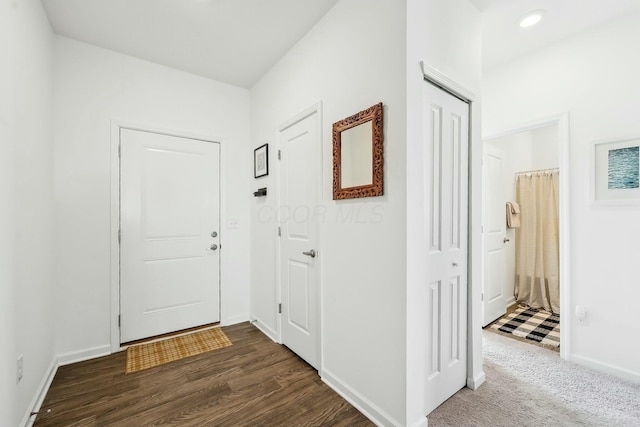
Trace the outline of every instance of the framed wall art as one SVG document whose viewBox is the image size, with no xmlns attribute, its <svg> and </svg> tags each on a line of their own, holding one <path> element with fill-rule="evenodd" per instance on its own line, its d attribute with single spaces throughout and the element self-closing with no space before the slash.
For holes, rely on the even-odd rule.
<svg viewBox="0 0 640 427">
<path fill-rule="evenodd" d="M 613 205 L 640 204 L 640 137 L 594 143 L 592 153 L 592 202 L 597 205 Z"/>
<path fill-rule="evenodd" d="M 254 150 L 254 178 L 259 178 L 268 175 L 268 144 L 264 144 Z"/>
</svg>

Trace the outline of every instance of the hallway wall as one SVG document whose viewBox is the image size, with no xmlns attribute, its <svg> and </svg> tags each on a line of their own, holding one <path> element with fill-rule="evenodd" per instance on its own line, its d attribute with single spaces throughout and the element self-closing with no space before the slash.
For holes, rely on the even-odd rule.
<svg viewBox="0 0 640 427">
<path fill-rule="evenodd" d="M 482 181 L 481 168 L 482 149 L 480 113 L 482 101 L 481 86 L 481 13 L 467 0 L 408 0 L 407 5 L 407 50 L 406 71 L 407 117 L 406 162 L 407 204 L 406 248 L 407 292 L 406 296 L 407 314 L 406 322 L 407 332 L 407 424 L 413 426 L 423 425 L 426 421 L 425 414 L 426 343 L 425 338 L 432 323 L 425 308 L 428 300 L 428 275 L 425 260 L 428 254 L 425 218 L 430 205 L 425 199 L 429 191 L 425 174 L 424 132 L 426 116 L 422 98 L 424 79 L 420 64 L 421 60 L 442 73 L 476 95 L 470 117 L 469 210 L 469 256 L 468 277 L 469 281 L 468 306 L 467 345 L 475 355 L 467 360 L 467 384 L 472 387 L 480 385 L 483 381 L 481 339 L 481 306 L 482 260 L 481 230 L 482 212 L 481 185 Z"/>
<path fill-rule="evenodd" d="M 223 206 L 221 213 L 221 290 L 222 322 L 228 324 L 249 319 L 249 178 L 253 175 L 249 148 L 249 91 L 103 49 L 60 36 L 55 36 L 54 150 L 55 173 L 56 241 L 57 285 L 55 301 L 57 340 L 56 352 L 66 360 L 109 352 L 110 331 L 118 325 L 111 323 L 110 269 L 111 191 L 111 120 L 119 120 L 171 131 L 182 131 L 221 140 L 223 153 L 221 198 Z M 227 227 L 232 219 L 238 222 L 238 228 Z"/>
<path fill-rule="evenodd" d="M 322 100 L 322 205 L 311 209 L 321 220 L 322 245 L 317 261 L 321 264 L 322 286 L 322 350 L 321 375 L 372 415 L 386 424 L 403 425 L 405 412 L 405 242 L 406 238 L 405 187 L 405 29 L 406 11 L 403 2 L 392 0 L 341 0 L 251 89 L 251 115 L 253 148 L 269 142 L 270 176 L 252 181 L 252 190 L 266 186 L 269 190 L 267 197 L 252 198 L 252 225 L 251 248 L 252 259 L 251 314 L 272 337 L 276 337 L 278 317 L 277 310 L 276 254 L 277 225 L 274 216 L 276 210 L 277 130 L 282 123 L 317 102 Z M 332 124 L 379 102 L 384 103 L 384 196 L 336 201 L 332 200 Z"/>
<path fill-rule="evenodd" d="M 16 426 L 26 423 L 38 393 L 52 368 L 55 335 L 53 298 L 54 292 L 54 221 L 52 153 L 52 103 L 53 35 L 40 0 L 0 2 L 0 51 L 2 55 L 0 70 L 0 253 L 0 426 Z M 23 379 L 16 383 L 17 359 L 23 355 Z"/>
</svg>

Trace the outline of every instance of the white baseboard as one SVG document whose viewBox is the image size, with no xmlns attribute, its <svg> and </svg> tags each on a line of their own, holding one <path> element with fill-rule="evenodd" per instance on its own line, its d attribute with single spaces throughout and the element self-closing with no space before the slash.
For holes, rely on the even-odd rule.
<svg viewBox="0 0 640 427">
<path fill-rule="evenodd" d="M 28 408 L 29 408 L 20 425 L 24 427 L 31 427 L 35 420 L 35 416 L 31 416 L 31 412 L 38 412 L 40 409 L 56 373 L 58 366 L 56 358 L 54 357 L 49 367 L 38 388 L 37 392 Z"/>
<path fill-rule="evenodd" d="M 570 357 L 570 361 L 587 367 L 597 371 L 612 375 L 632 382 L 640 383 L 640 374 L 628 370 L 604 363 L 596 361 L 592 359 L 572 354 Z"/>
<path fill-rule="evenodd" d="M 427 417 L 423 417 L 419 420 L 409 425 L 411 426 L 409 427 L 428 427 L 428 421 Z"/>
<path fill-rule="evenodd" d="M 241 314 L 243 315 L 238 315 L 234 316 L 226 317 L 223 319 L 221 319 L 221 326 L 228 326 L 232 325 L 249 321 L 250 318 L 248 314 Z"/>
<path fill-rule="evenodd" d="M 516 299 L 515 296 L 513 296 L 506 300 L 506 308 L 507 308 L 516 303 Z"/>
<path fill-rule="evenodd" d="M 339 379 L 325 368 L 322 371 L 322 381 L 324 382 L 374 423 L 378 426 L 400 426 L 404 424 L 399 422 L 373 403 Z"/>
<path fill-rule="evenodd" d="M 104 345 L 102 346 L 98 346 L 79 351 L 71 352 L 58 355 L 57 360 L 58 365 L 61 366 L 79 362 L 104 356 L 111 354 L 111 345 Z"/>
<path fill-rule="evenodd" d="M 472 390 L 478 390 L 476 389 L 485 382 L 486 377 L 484 371 L 479 372 L 475 377 L 467 377 L 467 381 L 466 383 L 468 388 Z"/>
<path fill-rule="evenodd" d="M 258 319 L 253 317 L 250 321 L 253 325 L 257 327 L 259 330 L 273 341 L 277 343 L 278 343 L 277 334 L 275 331 L 268 327 L 262 322 Z"/>
</svg>

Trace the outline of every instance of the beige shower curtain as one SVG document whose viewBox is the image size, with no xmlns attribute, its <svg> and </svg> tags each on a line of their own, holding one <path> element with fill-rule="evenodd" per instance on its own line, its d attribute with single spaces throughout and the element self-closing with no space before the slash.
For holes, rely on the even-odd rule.
<svg viewBox="0 0 640 427">
<path fill-rule="evenodd" d="M 533 173 L 521 173 L 516 178 L 516 193 L 517 201 L 520 205 L 521 217 L 521 227 L 516 230 L 516 276 L 515 293 L 517 301 L 528 305 L 534 308 L 541 308 L 559 314 L 560 301 L 559 290 L 559 231 L 558 227 L 559 205 L 559 174 L 557 170 Z"/>
</svg>

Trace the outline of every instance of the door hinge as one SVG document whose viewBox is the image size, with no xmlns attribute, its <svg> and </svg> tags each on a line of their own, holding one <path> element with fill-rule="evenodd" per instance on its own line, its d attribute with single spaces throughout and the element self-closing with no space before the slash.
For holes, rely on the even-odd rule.
<svg viewBox="0 0 640 427">
<path fill-rule="evenodd" d="M 278 305 L 278 313 L 281 314 L 282 312 L 282 305 L 280 302 Z"/>
<path fill-rule="evenodd" d="M 278 149 L 278 160 L 281 160 L 281 151 L 282 150 Z"/>
<path fill-rule="evenodd" d="M 121 327 L 121 315 L 118 315 L 118 327 Z"/>
<path fill-rule="evenodd" d="M 481 293 L 481 301 L 484 301 L 484 293 Z"/>
<path fill-rule="evenodd" d="M 118 147 L 118 157 L 121 157 L 121 144 L 119 144 Z"/>
<path fill-rule="evenodd" d="M 119 228 L 118 233 L 118 243 L 121 243 L 121 231 Z"/>
<path fill-rule="evenodd" d="M 280 238 L 281 234 L 281 228 L 282 227 L 278 226 L 278 235 Z"/>
</svg>

